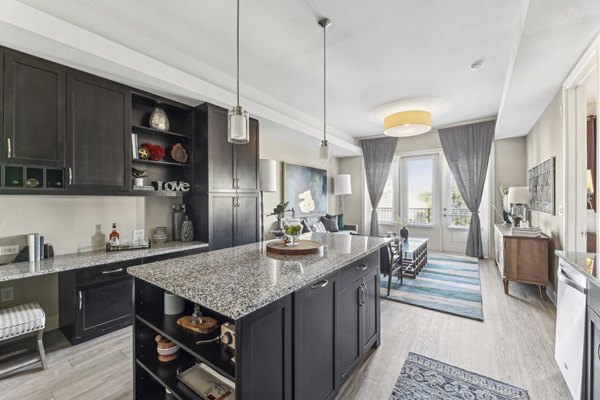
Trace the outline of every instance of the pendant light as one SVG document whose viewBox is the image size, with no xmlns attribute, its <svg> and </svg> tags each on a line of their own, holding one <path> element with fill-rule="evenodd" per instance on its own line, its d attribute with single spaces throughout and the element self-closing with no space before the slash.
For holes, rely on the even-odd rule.
<svg viewBox="0 0 600 400">
<path fill-rule="evenodd" d="M 328 144 L 326 136 L 326 70 L 326 30 L 331 24 L 331 20 L 327 18 L 321 18 L 318 23 L 323 29 L 323 44 L 324 42 L 323 51 L 324 56 L 323 59 L 324 63 L 323 86 L 323 99 L 324 97 L 323 106 L 323 139 L 319 147 L 319 161 L 324 162 L 330 162 L 331 158 L 331 149 Z"/>
<path fill-rule="evenodd" d="M 237 0 L 237 33 L 236 44 L 237 56 L 236 63 L 237 73 L 236 77 L 237 89 L 237 105 L 231 108 L 228 113 L 228 142 L 235 144 L 245 144 L 249 142 L 249 113 L 240 106 L 239 95 L 240 91 L 239 76 L 239 69 L 240 27 L 240 0 Z"/>
</svg>

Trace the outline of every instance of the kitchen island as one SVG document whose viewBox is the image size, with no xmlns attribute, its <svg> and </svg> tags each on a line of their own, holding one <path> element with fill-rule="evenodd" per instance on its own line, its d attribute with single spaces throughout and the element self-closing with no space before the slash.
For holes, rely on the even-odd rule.
<svg viewBox="0 0 600 400">
<path fill-rule="evenodd" d="M 178 379 L 177 371 L 185 370 L 198 361 L 204 363 L 235 384 L 236 399 L 333 399 L 342 385 L 370 348 L 379 346 L 380 337 L 379 277 L 380 253 L 389 241 L 381 238 L 311 233 L 302 238 L 323 242 L 323 254 L 307 256 L 282 256 L 268 254 L 264 243 L 258 243 L 129 268 L 128 272 L 135 277 L 134 286 L 135 326 L 134 337 L 134 389 L 136 399 L 164 398 L 165 388 L 181 399 L 201 399 Z M 220 324 L 229 323 L 235 326 L 235 346 L 230 346 L 218 340 L 220 329 L 208 334 L 194 334 L 178 326 L 176 322 L 181 315 L 191 315 L 195 304 L 200 305 L 203 315 L 215 318 Z M 158 362 L 154 337 L 159 334 L 178 345 L 182 350 L 177 360 L 165 363 Z M 186 299 L 185 311 L 177 316 L 165 315 L 163 310 L 165 290 Z"/>
</svg>

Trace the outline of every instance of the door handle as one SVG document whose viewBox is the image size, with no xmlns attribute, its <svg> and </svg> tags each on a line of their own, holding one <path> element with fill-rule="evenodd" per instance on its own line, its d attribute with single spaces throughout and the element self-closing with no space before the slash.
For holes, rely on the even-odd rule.
<svg viewBox="0 0 600 400">
<path fill-rule="evenodd" d="M 328 285 L 328 280 L 323 280 L 321 281 L 320 281 L 311 285 L 312 290 L 313 289 L 317 289 L 322 288 Z"/>
<path fill-rule="evenodd" d="M 357 270 L 364 271 L 368 269 L 368 265 L 366 264 L 363 264 L 359 265 L 355 267 Z"/>
<path fill-rule="evenodd" d="M 11 158 L 12 157 L 12 153 L 11 140 L 10 138 L 7 138 L 7 158 Z"/>
<path fill-rule="evenodd" d="M 585 288 L 581 286 L 576 282 L 568 277 L 569 276 L 565 273 L 563 269 L 560 269 L 560 272 L 558 278 L 560 281 L 583 294 L 587 294 L 587 288 Z"/>
<path fill-rule="evenodd" d="M 81 310 L 82 310 L 82 292 L 80 289 L 78 292 L 78 309 Z"/>
<path fill-rule="evenodd" d="M 123 270 L 123 268 L 117 268 L 119 269 L 104 271 L 102 271 L 102 274 L 107 275 L 105 274 L 110 274 L 122 272 Z"/>
</svg>

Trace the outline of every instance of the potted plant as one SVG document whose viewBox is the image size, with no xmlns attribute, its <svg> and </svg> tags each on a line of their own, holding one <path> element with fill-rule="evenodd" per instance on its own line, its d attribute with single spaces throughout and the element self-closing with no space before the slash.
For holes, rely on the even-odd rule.
<svg viewBox="0 0 600 400">
<path fill-rule="evenodd" d="M 146 170 L 142 170 L 135 168 L 132 167 L 132 175 L 134 178 L 134 186 L 144 186 L 144 177 L 147 177 L 146 172 Z"/>
<path fill-rule="evenodd" d="M 284 234 L 282 226 L 282 220 L 285 216 L 285 212 L 292 212 L 292 215 L 295 216 L 295 212 L 293 208 L 288 209 L 289 201 L 280 203 L 274 208 L 272 213 L 268 214 L 268 216 L 275 216 L 277 220 L 276 229 L 272 232 L 276 237 L 280 237 Z"/>
</svg>

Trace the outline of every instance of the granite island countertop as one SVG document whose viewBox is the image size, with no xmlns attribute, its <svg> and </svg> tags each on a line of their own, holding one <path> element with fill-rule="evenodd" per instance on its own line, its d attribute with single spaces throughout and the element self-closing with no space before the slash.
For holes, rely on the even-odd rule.
<svg viewBox="0 0 600 400">
<path fill-rule="evenodd" d="M 327 234 L 323 233 L 307 233 L 300 238 L 319 241 L 324 244 L 323 255 L 294 256 L 269 255 L 266 250 L 266 242 L 261 242 L 158 262 L 128 268 L 127 271 L 132 275 L 234 320 L 241 318 L 355 261 L 384 247 L 391 239 L 362 236 Z"/>
<path fill-rule="evenodd" d="M 2 265 L 0 265 L 0 282 L 13 280 L 60 272 L 109 264 L 120 262 L 146 258 L 166 254 L 204 248 L 208 247 L 208 244 L 201 242 L 168 242 L 161 244 L 155 244 L 151 248 L 145 249 L 110 252 L 106 252 L 105 250 L 72 254 L 62 255 L 36 262 L 18 262 Z"/>
<path fill-rule="evenodd" d="M 560 258 L 564 260 L 587 277 L 589 279 L 594 280 L 596 284 L 600 285 L 600 271 L 598 270 L 597 259 L 597 253 L 573 252 L 569 251 L 555 250 L 555 254 Z"/>
</svg>

